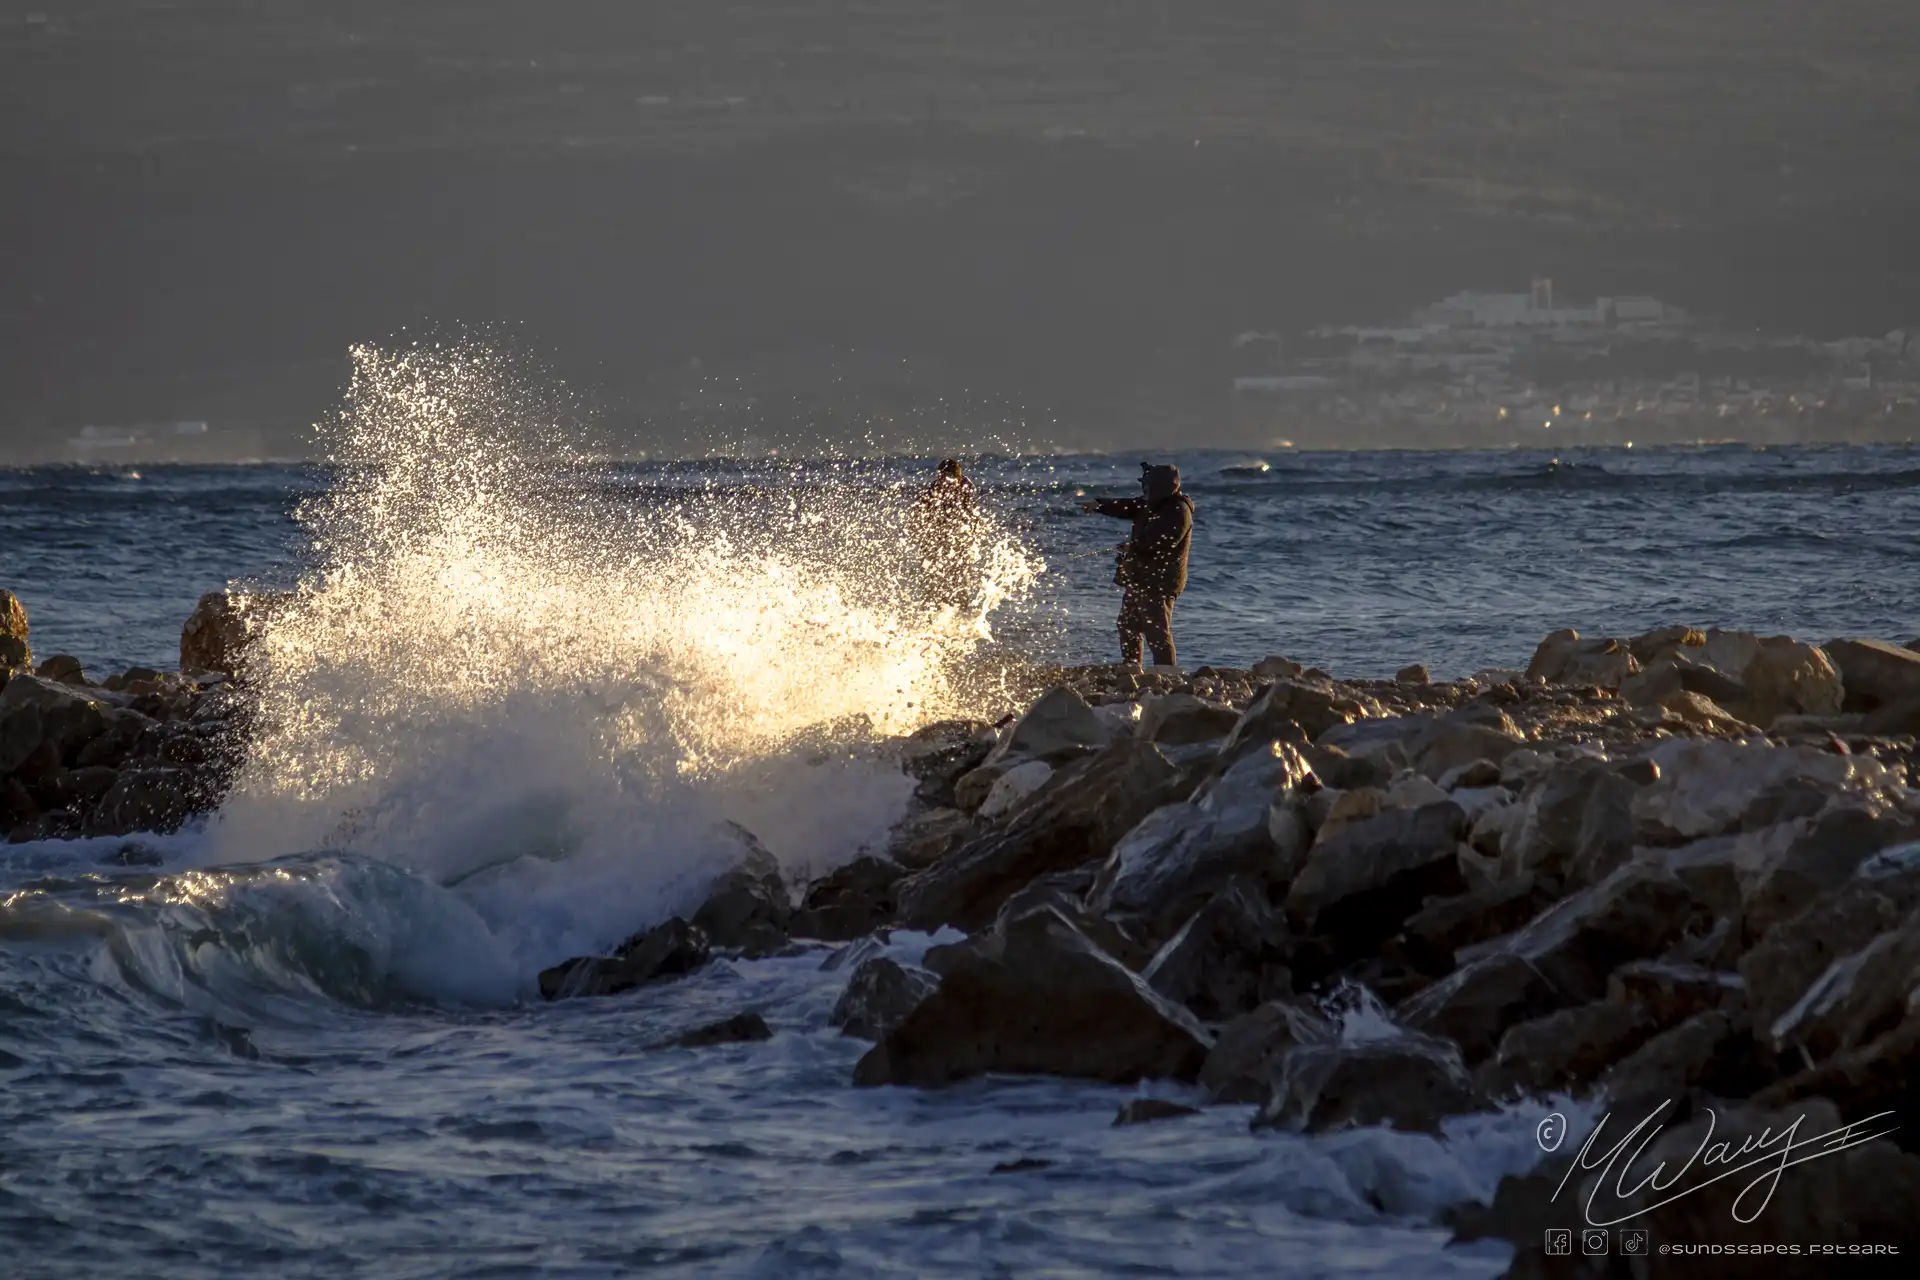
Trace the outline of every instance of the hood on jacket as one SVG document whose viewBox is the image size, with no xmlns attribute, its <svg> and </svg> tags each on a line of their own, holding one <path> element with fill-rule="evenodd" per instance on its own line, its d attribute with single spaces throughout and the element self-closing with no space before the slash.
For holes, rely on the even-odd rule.
<svg viewBox="0 0 1920 1280">
<path fill-rule="evenodd" d="M 1157 503 L 1165 500 L 1180 492 L 1180 476 L 1177 466 L 1170 464 L 1142 464 L 1142 485 L 1145 496 L 1151 502 Z"/>
</svg>

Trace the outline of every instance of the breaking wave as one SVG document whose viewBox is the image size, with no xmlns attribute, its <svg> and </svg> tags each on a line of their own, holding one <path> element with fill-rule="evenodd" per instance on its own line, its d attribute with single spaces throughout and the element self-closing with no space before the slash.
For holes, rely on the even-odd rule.
<svg viewBox="0 0 1920 1280">
<path fill-rule="evenodd" d="M 358 348 L 344 409 L 324 428 L 335 480 L 300 509 L 315 566 L 288 597 L 263 600 L 247 673 L 259 703 L 248 760 L 207 834 L 201 865 L 252 864 L 290 855 L 348 857 L 333 873 L 364 889 L 360 861 L 385 863 L 417 879 L 424 914 L 456 919 L 434 896 L 451 892 L 486 928 L 441 931 L 501 987 L 525 984 L 540 966 L 617 940 L 690 903 L 734 848 L 722 823 L 744 823 L 790 868 L 817 873 L 878 841 L 903 809 L 911 783 L 866 743 L 964 710 L 996 608 L 1027 591 L 1044 566 L 1009 533 L 982 519 L 947 533 L 936 564 L 906 518 L 914 491 L 831 466 L 785 466 L 757 483 L 697 486 L 637 502 L 571 446 L 563 402 L 521 376 L 513 361 L 481 347 Z M 433 966 L 413 964 L 407 985 L 413 993 L 471 1000 L 487 982 L 436 980 Z M 230 878 L 201 889 L 231 895 Z"/>
</svg>

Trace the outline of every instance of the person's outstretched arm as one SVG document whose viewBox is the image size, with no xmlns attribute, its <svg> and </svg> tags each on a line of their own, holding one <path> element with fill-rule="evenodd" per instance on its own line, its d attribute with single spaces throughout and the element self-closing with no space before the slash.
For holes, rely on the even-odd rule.
<svg viewBox="0 0 1920 1280">
<path fill-rule="evenodd" d="M 1083 511 L 1124 519 L 1132 519 L 1145 508 L 1145 498 L 1128 498 L 1126 499 L 1099 499 L 1081 504 Z"/>
</svg>

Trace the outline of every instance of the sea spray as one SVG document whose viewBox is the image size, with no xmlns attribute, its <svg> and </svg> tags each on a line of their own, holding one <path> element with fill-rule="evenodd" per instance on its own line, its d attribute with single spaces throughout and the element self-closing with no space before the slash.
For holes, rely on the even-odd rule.
<svg viewBox="0 0 1920 1280">
<path fill-rule="evenodd" d="M 741 483 L 632 488 L 570 447 L 562 412 L 506 358 L 481 347 L 357 348 L 343 410 L 322 429 L 335 481 L 300 510 L 315 567 L 264 623 L 247 661 L 258 702 L 249 754 L 210 832 L 212 862 L 247 862 L 323 849 L 395 863 L 467 898 L 528 972 L 565 954 L 600 947 L 691 903 L 732 845 L 717 830 L 723 819 L 744 821 L 786 864 L 820 871 L 876 842 L 903 808 L 910 782 L 860 743 L 963 711 L 958 685 L 985 642 L 993 608 L 1027 590 L 1040 563 L 990 520 L 972 531 L 978 578 L 961 606 L 925 603 L 904 515 L 912 493 L 861 481 L 855 468 L 783 466 Z"/>
</svg>

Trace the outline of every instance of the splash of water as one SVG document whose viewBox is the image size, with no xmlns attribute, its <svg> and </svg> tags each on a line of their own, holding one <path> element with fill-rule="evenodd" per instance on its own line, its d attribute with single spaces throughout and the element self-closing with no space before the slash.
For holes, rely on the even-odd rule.
<svg viewBox="0 0 1920 1280">
<path fill-rule="evenodd" d="M 337 481 L 302 511 L 317 566 L 266 622 L 248 660 L 259 709 L 250 755 L 212 830 L 217 862 L 326 849 L 397 862 L 464 894 L 530 963 L 607 942 L 682 905 L 729 847 L 718 822 L 739 819 L 786 861 L 823 869 L 876 840 L 903 808 L 908 782 L 893 768 L 845 747 L 849 738 L 897 733 L 962 710 L 958 686 L 997 606 L 1025 592 L 1042 565 L 989 520 L 969 530 L 969 587 L 936 606 L 915 589 L 921 558 L 900 515 L 909 495 L 845 469 L 790 467 L 750 482 L 638 487 L 571 450 L 561 414 L 502 357 L 482 348 L 357 349 L 345 407 L 326 430 Z"/>
</svg>

